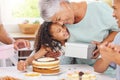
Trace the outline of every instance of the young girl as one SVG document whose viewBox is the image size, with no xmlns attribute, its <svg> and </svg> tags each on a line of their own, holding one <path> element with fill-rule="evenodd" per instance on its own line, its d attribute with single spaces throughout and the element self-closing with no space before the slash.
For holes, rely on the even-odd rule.
<svg viewBox="0 0 120 80">
<path fill-rule="evenodd" d="M 27 68 L 26 67 L 32 63 L 32 61 L 41 57 L 47 56 L 48 57 L 59 57 L 61 54 L 62 49 L 61 46 L 64 46 L 65 43 L 70 36 L 67 28 L 65 27 L 67 26 L 62 25 L 61 27 L 61 25 L 50 22 L 44 22 L 41 26 L 39 30 L 38 31 L 35 42 L 35 54 L 34 54 L 30 56 L 24 61 L 19 61 L 17 67 L 18 70 L 23 71 Z"/>
</svg>

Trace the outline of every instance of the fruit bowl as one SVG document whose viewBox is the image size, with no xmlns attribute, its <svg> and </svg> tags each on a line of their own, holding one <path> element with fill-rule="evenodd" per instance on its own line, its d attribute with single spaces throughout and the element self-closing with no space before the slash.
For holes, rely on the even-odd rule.
<svg viewBox="0 0 120 80">
<path fill-rule="evenodd" d="M 40 25 L 41 24 L 18 24 L 19 26 L 20 31 L 25 34 L 35 34 L 35 33 L 38 29 Z"/>
</svg>

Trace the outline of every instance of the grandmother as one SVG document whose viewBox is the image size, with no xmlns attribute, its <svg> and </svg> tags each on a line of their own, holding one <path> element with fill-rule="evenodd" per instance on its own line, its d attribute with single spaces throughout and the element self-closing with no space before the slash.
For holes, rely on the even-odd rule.
<svg viewBox="0 0 120 80">
<path fill-rule="evenodd" d="M 67 0 L 40 0 L 40 4 L 39 2 L 40 7 L 41 17 L 46 21 L 51 22 L 51 21 L 55 23 L 62 24 L 60 25 L 66 24 L 66 25 L 71 33 L 69 34 L 71 35 L 69 40 L 67 41 L 70 42 L 76 42 L 89 43 L 93 43 L 97 45 L 98 48 L 99 46 L 99 45 L 106 41 L 108 42 L 112 42 L 116 34 L 117 34 L 118 28 L 117 24 L 115 20 L 112 16 L 112 8 L 107 4 L 101 1 L 88 1 L 74 2 L 70 2 Z M 76 63 L 86 63 L 90 65 L 92 65 L 94 62 L 94 60 L 91 60 L 92 62 L 91 64 L 90 60 L 89 60 L 77 59 L 78 58 L 74 59 Z M 74 58 L 64 57 L 63 58 L 63 64 L 70 64 L 73 59 Z M 94 54 L 93 58 L 97 58 L 99 54 L 99 49 L 97 49 L 92 53 Z M 81 54 L 83 53 L 78 53 Z"/>
</svg>

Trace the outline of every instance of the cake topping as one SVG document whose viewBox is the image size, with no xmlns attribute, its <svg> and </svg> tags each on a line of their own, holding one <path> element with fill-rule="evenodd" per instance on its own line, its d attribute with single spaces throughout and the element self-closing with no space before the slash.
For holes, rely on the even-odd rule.
<svg viewBox="0 0 120 80">
<path fill-rule="evenodd" d="M 45 58 L 41 58 L 36 60 L 40 62 L 45 62 L 54 61 L 55 59 L 56 58 L 52 58 L 47 57 Z"/>
</svg>

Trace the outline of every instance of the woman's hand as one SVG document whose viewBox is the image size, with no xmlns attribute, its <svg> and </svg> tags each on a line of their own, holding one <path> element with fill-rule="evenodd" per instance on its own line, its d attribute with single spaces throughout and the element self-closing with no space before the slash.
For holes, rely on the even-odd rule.
<svg viewBox="0 0 120 80">
<path fill-rule="evenodd" d="M 108 63 L 113 62 L 115 61 L 115 56 L 117 55 L 116 52 L 112 47 L 113 46 L 108 45 L 111 43 L 106 42 L 101 45 L 100 46 L 100 50 L 101 58 L 105 61 L 110 62 Z"/>
<path fill-rule="evenodd" d="M 120 45 L 115 45 L 111 43 L 105 43 L 100 46 L 100 50 L 101 58 L 105 61 L 110 62 L 108 63 L 113 62 L 117 64 L 120 65 Z"/>
<path fill-rule="evenodd" d="M 99 49 L 95 49 L 93 53 L 92 59 L 95 59 L 99 57 L 100 53 L 99 54 Z"/>
<path fill-rule="evenodd" d="M 14 44 L 14 48 L 17 50 L 22 48 L 26 48 L 24 47 L 29 48 L 30 48 L 30 42 L 27 40 L 21 39 L 19 39 L 15 41 Z"/>
<path fill-rule="evenodd" d="M 17 65 L 17 69 L 20 71 L 25 71 L 28 65 L 26 61 L 21 61 L 23 60 L 19 61 Z"/>
<path fill-rule="evenodd" d="M 120 53 L 120 45 L 116 45 L 111 43 L 110 42 L 107 46 L 112 49 L 119 53 Z"/>
<path fill-rule="evenodd" d="M 98 58 L 100 54 L 99 51 L 99 47 L 101 43 L 96 41 L 94 41 L 91 43 L 96 45 L 96 49 L 93 51 L 93 55 L 92 59 L 94 59 Z"/>
</svg>

